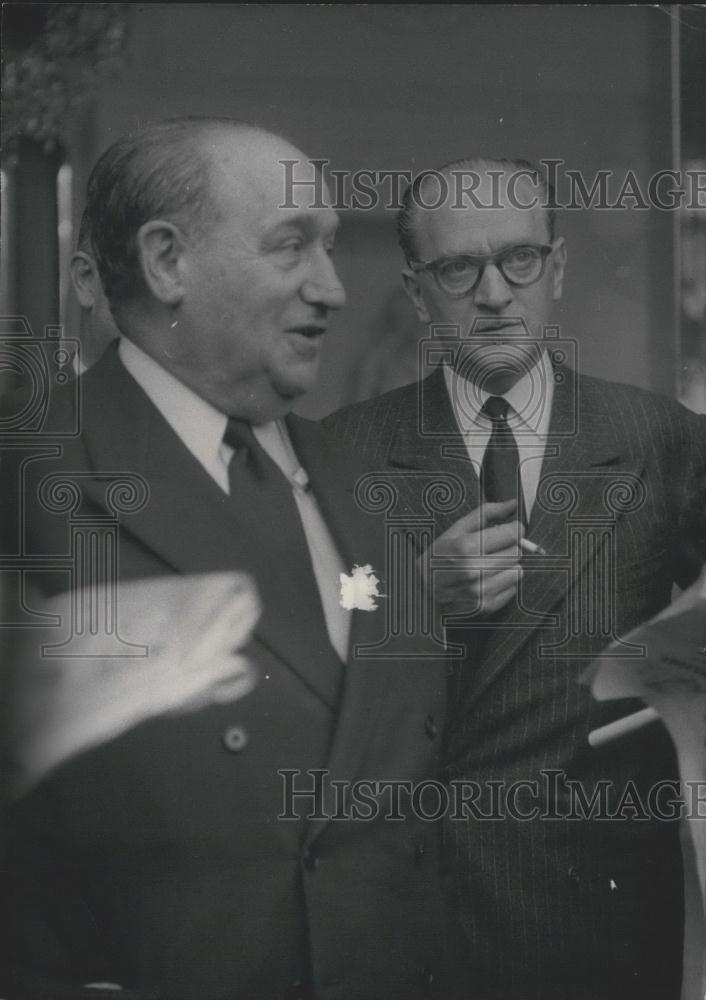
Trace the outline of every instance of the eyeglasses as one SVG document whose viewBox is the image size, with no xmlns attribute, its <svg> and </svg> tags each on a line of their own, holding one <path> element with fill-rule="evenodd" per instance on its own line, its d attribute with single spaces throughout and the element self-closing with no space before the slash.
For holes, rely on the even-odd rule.
<svg viewBox="0 0 706 1000">
<path fill-rule="evenodd" d="M 521 245 L 509 247 L 495 254 L 484 255 L 461 254 L 453 256 L 442 257 L 432 261 L 408 261 L 410 267 L 413 272 L 430 271 L 442 292 L 453 298 L 460 298 L 469 295 L 478 287 L 487 264 L 495 265 L 509 285 L 517 287 L 526 287 L 538 281 L 544 273 L 546 259 L 554 248 L 554 244 L 547 245 Z"/>
</svg>

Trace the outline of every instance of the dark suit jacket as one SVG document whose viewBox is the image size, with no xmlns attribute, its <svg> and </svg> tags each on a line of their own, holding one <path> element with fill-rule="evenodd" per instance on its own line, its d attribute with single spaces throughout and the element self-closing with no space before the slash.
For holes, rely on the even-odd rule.
<svg viewBox="0 0 706 1000">
<path fill-rule="evenodd" d="M 611 640 L 643 622 L 669 602 L 673 581 L 685 585 L 693 580 L 704 558 L 706 505 L 705 421 L 666 398 L 559 369 L 540 489 L 526 535 L 545 549 L 550 557 L 526 557 L 519 599 L 490 620 L 465 631 L 468 655 L 454 682 L 446 750 L 449 777 L 479 783 L 475 809 L 445 824 L 451 889 L 465 934 L 468 957 L 477 972 L 474 998 L 500 1000 L 678 1000 L 681 971 L 682 889 L 677 823 L 640 819 L 619 803 L 635 787 L 643 803 L 656 780 L 677 778 L 673 749 L 660 723 L 598 751 L 588 747 L 589 731 L 642 705 L 625 701 L 597 703 L 577 679 L 591 659 Z M 418 518 L 425 508 L 424 489 L 440 473 L 457 477 L 461 498 L 433 516 L 438 534 L 479 504 L 479 485 L 459 434 L 440 368 L 425 380 L 333 414 L 325 423 L 372 466 L 393 476 L 401 493 L 397 515 Z M 589 801 L 602 781 L 610 783 L 603 815 L 622 818 L 540 818 L 572 813 L 571 791 L 563 776 L 580 784 Z M 504 805 L 492 804 L 492 783 L 498 781 Z M 538 782 L 514 794 L 513 782 Z"/>
<path fill-rule="evenodd" d="M 146 505 L 120 518 L 119 579 L 236 569 L 253 574 L 265 609 L 248 652 L 258 671 L 258 685 L 242 700 L 174 717 L 158 717 L 65 764 L 8 811 L 5 909 L 12 928 L 9 949 L 14 970 L 3 997 L 82 997 L 79 983 L 114 981 L 142 996 L 176 1000 L 268 1000 L 315 996 L 321 1000 L 383 1000 L 456 995 L 445 965 L 444 919 L 434 825 L 408 816 L 401 822 L 384 821 L 384 807 L 373 820 L 277 819 L 284 808 L 284 781 L 278 769 L 326 769 L 333 780 L 423 780 L 437 775 L 445 697 L 444 662 L 411 658 L 408 649 L 387 660 L 355 656 L 355 647 L 375 641 L 384 625 L 382 612 L 354 612 L 349 662 L 344 665 L 308 624 L 290 567 L 268 560 L 268 525 L 261 515 L 244 523 L 111 351 L 80 380 L 80 433 L 52 439 L 48 430 L 72 425 L 70 392 L 57 392 L 41 434 L 24 443 L 36 446 L 27 463 L 20 463 L 22 434 L 7 437 L 3 470 L 6 497 L 19 496 L 19 508 L 5 510 L 9 548 L 27 559 L 65 557 L 70 550 L 70 517 L 40 500 L 40 482 L 55 472 L 79 486 L 81 514 L 106 514 L 106 485 L 125 472 L 142 478 L 149 489 Z M 315 424 L 292 418 L 288 430 L 346 564 L 383 564 L 382 536 L 375 519 L 357 509 L 351 493 L 358 474 Z M 67 576 L 47 569 L 36 577 L 46 592 L 67 588 Z M 305 773 L 294 779 L 298 788 L 311 789 L 314 778 Z M 294 806 L 306 816 L 313 802 L 300 800 Z M 20 490 L 13 486 L 21 465 Z"/>
</svg>

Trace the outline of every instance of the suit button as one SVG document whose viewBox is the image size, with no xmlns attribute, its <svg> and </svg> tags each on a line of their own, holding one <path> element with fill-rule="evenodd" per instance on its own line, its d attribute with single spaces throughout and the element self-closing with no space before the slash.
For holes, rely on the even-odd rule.
<svg viewBox="0 0 706 1000">
<path fill-rule="evenodd" d="M 426 717 L 424 724 L 425 732 L 429 740 L 434 740 L 438 734 L 438 727 L 432 715 L 431 714 Z"/>
<path fill-rule="evenodd" d="M 248 743 L 248 735 L 245 729 L 238 725 L 234 725 L 227 728 L 223 734 L 223 743 L 226 749 L 235 753 L 242 751 Z"/>
<path fill-rule="evenodd" d="M 306 870 L 310 872 L 316 871 L 319 866 L 320 861 L 318 856 L 312 848 L 307 848 L 302 856 L 302 862 Z"/>
<path fill-rule="evenodd" d="M 421 841 L 416 844 L 414 853 L 414 857 L 416 864 L 421 864 L 425 856 L 425 843 Z"/>
<path fill-rule="evenodd" d="M 570 880 L 577 882 L 580 880 L 580 876 L 579 872 L 577 868 L 572 865 L 568 870 L 567 874 Z"/>
</svg>

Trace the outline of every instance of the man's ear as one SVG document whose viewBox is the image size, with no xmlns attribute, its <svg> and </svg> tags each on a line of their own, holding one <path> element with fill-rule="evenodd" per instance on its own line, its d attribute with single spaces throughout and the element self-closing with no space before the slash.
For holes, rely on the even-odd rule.
<svg viewBox="0 0 706 1000">
<path fill-rule="evenodd" d="M 555 249 L 552 256 L 553 260 L 553 277 L 552 296 L 554 301 L 561 299 L 563 287 L 563 279 L 567 256 L 565 239 L 561 236 L 555 243 Z"/>
<path fill-rule="evenodd" d="M 403 269 L 402 274 L 403 283 L 405 291 L 414 306 L 418 316 L 421 321 L 426 324 L 431 323 L 431 318 L 426 305 L 424 301 L 423 294 L 415 274 L 410 269 Z"/>
<path fill-rule="evenodd" d="M 140 227 L 136 237 L 138 256 L 144 281 L 152 295 L 165 305 L 173 307 L 179 305 L 183 297 L 183 279 L 182 258 L 184 246 L 184 240 L 178 228 L 172 223 L 162 220 L 151 220 Z"/>
<path fill-rule="evenodd" d="M 97 265 L 92 255 L 82 251 L 76 251 L 72 256 L 70 264 L 70 274 L 72 283 L 81 308 L 86 309 L 92 309 L 95 304 L 100 279 L 98 274 Z"/>
</svg>

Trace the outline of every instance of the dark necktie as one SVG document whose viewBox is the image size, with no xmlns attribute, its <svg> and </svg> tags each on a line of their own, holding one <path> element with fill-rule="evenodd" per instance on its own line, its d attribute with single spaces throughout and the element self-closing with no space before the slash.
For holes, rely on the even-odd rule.
<svg viewBox="0 0 706 1000">
<path fill-rule="evenodd" d="M 291 485 L 283 472 L 257 441 L 250 424 L 230 416 L 223 439 L 235 451 L 228 466 L 231 503 L 237 510 L 240 521 L 253 537 L 262 539 L 262 573 L 278 574 L 292 582 L 288 587 L 289 597 L 286 606 L 268 610 L 286 618 L 294 628 L 307 628 L 319 648 L 330 645 L 323 608 L 306 537 Z"/>
<path fill-rule="evenodd" d="M 492 422 L 492 432 L 484 455 L 481 474 L 483 492 L 486 502 L 496 502 L 512 499 L 518 499 L 518 519 L 526 522 L 520 476 L 519 455 L 516 441 L 507 421 L 507 414 L 510 404 L 502 397 L 490 395 L 480 411 Z"/>
<path fill-rule="evenodd" d="M 230 417 L 222 440 L 235 451 L 228 467 L 230 495 L 241 509 L 247 507 L 254 516 L 266 518 L 270 522 L 276 515 L 277 521 L 269 526 L 288 539 L 296 524 L 301 531 L 301 521 L 292 493 L 292 487 L 282 471 L 257 441 L 250 424 L 244 421 Z"/>
</svg>

